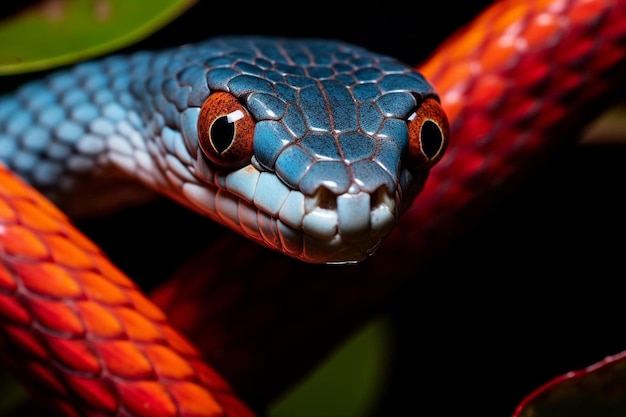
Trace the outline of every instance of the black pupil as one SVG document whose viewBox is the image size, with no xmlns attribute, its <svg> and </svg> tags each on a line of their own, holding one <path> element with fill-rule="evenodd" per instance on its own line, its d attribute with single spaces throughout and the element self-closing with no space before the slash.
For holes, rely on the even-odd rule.
<svg viewBox="0 0 626 417">
<path fill-rule="evenodd" d="M 431 158 L 437 155 L 441 147 L 443 139 L 441 131 L 436 123 L 430 120 L 426 120 L 422 126 L 420 140 L 422 148 L 427 157 Z"/>
<path fill-rule="evenodd" d="M 235 127 L 234 123 L 229 122 L 226 116 L 221 116 L 215 120 L 210 129 L 210 135 L 212 143 L 218 153 L 222 153 L 232 144 L 234 137 L 235 131 Z"/>
</svg>

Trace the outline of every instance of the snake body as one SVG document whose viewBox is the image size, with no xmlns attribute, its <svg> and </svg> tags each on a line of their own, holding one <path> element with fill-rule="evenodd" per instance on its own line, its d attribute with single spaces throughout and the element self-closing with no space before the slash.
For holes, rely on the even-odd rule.
<svg viewBox="0 0 626 417">
<path fill-rule="evenodd" d="M 23 87 L 0 103 L 0 160 L 39 189 L 54 194 L 76 192 L 77 182 L 91 172 L 108 178 L 119 171 L 262 244 L 310 262 L 358 262 L 374 252 L 423 183 L 429 168 L 440 158 L 447 143 L 447 121 L 432 87 L 416 70 L 393 59 L 348 44 L 326 40 L 234 37 L 217 39 L 158 52 L 142 52 L 123 57 L 116 56 L 84 64 Z"/>
<path fill-rule="evenodd" d="M 242 369 L 241 363 L 221 363 L 220 372 L 250 398 L 247 382 L 261 394 L 277 392 L 271 385 L 283 387 L 335 342 L 337 333 L 351 329 L 402 282 L 414 276 L 428 257 L 443 249 L 455 226 L 473 216 L 487 194 L 519 177 L 519 168 L 534 166 L 536 154 L 575 138 L 568 135 L 600 111 L 593 100 L 613 95 L 616 85 L 623 85 L 626 8 L 625 1 L 575 1 L 503 1 L 486 11 L 472 26 L 450 40 L 421 69 L 439 90 L 444 108 L 451 117 L 452 144 L 444 161 L 434 166 L 422 192 L 400 220 L 401 228 L 394 231 L 376 251 L 384 258 L 351 267 L 351 272 L 289 261 L 258 251 L 245 255 L 252 265 L 235 258 L 210 259 L 229 266 L 227 290 L 250 285 L 250 267 L 279 289 L 294 309 L 297 294 L 310 301 L 319 293 L 327 295 L 332 282 L 343 296 L 312 311 L 296 310 L 286 321 L 268 313 L 266 300 L 232 296 L 230 291 L 213 291 L 214 299 L 193 305 L 213 311 L 227 329 L 213 336 L 213 345 L 200 353 L 173 329 L 163 314 L 87 240 L 66 223 L 64 216 L 3 167 L 1 180 L 0 230 L 2 351 L 7 364 L 19 357 L 39 391 L 51 398 L 68 415 L 252 415 L 249 409 L 233 395 L 230 387 L 201 361 L 202 354 L 217 361 L 234 347 L 242 350 L 252 367 L 239 374 L 229 371 Z M 408 101 L 388 115 L 377 101 L 375 115 L 363 118 L 326 103 L 323 113 L 344 127 L 359 121 L 358 133 L 368 133 L 371 140 L 384 139 L 385 145 L 375 145 L 360 161 L 373 164 L 381 149 L 393 141 L 396 162 L 375 168 L 405 185 L 421 175 L 403 171 L 409 150 L 411 120 L 441 120 L 433 116 L 413 118 L 434 93 L 421 76 L 401 65 L 402 78 L 420 86 L 384 89 Z M 2 106 L 6 125 L 16 129 L 12 142 L 3 136 L 0 151 L 9 167 L 35 182 L 56 175 L 71 188 L 73 180 L 61 179 L 70 166 L 50 167 L 46 158 L 43 174 L 30 174 L 29 155 L 16 157 L 15 136 L 23 139 L 22 150 L 29 146 L 20 129 L 29 129 L 41 102 L 60 106 L 46 81 L 24 88 L 19 102 L 7 97 Z M 138 149 L 162 148 L 182 152 L 167 143 L 179 133 L 185 148 L 184 132 L 196 125 L 177 124 L 185 113 L 175 105 L 181 99 L 158 75 L 139 92 L 156 116 L 146 136 L 153 141 L 141 142 L 135 122 L 120 117 L 118 127 Z M 339 139 L 344 130 L 305 117 L 312 132 L 331 134 L 334 144 L 319 162 L 329 162 L 351 179 L 338 188 L 356 201 L 356 213 L 371 212 L 372 205 L 361 202 L 366 176 L 357 175 L 349 158 L 336 159 L 336 153 L 350 148 Z M 187 179 L 198 175 L 221 190 L 229 188 L 224 176 L 191 170 L 182 172 L 175 166 L 161 172 L 165 183 L 178 184 L 178 189 L 165 192 L 197 209 L 184 193 L 173 172 Z M 289 192 L 302 187 L 304 175 L 289 183 L 291 166 L 271 163 L 283 153 L 276 151 L 249 164 L 261 174 L 276 172 Z M 121 170 L 131 171 L 129 163 L 140 163 L 109 143 L 111 136 L 91 138 Z M 307 160 L 316 154 L 302 132 L 288 132 L 294 140 L 283 148 Z M 299 349 L 300 363 L 264 347 L 263 343 L 281 342 L 288 336 L 292 350 Z M 252 77 L 247 77 L 236 103 L 277 109 L 273 99 L 254 101 L 245 89 Z M 425 152 L 417 171 L 425 174 L 438 159 L 446 141 L 436 141 L 435 152 Z M 308 314 L 333 325 L 334 332 L 314 332 L 298 314 Z M 403 203 L 398 198 L 422 188 L 418 179 L 415 184 L 394 190 L 395 212 Z M 228 319 L 241 324 L 242 312 L 260 311 L 251 327 L 229 326 Z M 294 290 L 293 276 L 304 277 L 305 272 L 318 271 L 316 282 L 299 281 L 310 286 Z M 75 166 L 104 170 L 109 162 L 84 157 Z M 85 149 L 67 129 L 55 133 L 75 149 Z M 307 261 L 338 261 L 316 246 Z M 319 80 L 314 91 L 346 92 L 344 81 L 330 88 Z M 100 73 L 101 64 L 91 63 L 81 67 L 88 74 Z M 210 88 L 202 98 L 195 101 L 194 112 L 201 114 Z M 182 297 L 166 307 L 174 310 L 191 303 Z M 124 58 L 116 57 L 106 61 L 111 67 L 128 65 Z M 161 62 L 149 53 L 135 55 L 137 60 Z M 268 366 L 277 378 L 268 385 L 269 373 L 253 371 Z M 195 161 L 215 160 L 195 148 Z M 356 250 L 358 259 L 381 242 Z M 120 115 L 119 103 L 113 103 L 106 115 Z M 109 77 L 95 76 L 90 82 L 107 84 Z M 162 56 L 162 68 L 178 66 Z M 387 183 L 376 176 L 373 189 Z M 555 43 L 538 42 L 548 33 Z M 285 270 L 276 271 L 276 261 L 284 262 Z M 274 332 L 259 332 L 259 322 Z M 264 121 L 280 130 L 275 121 L 271 117 Z M 42 285 L 42 275 L 55 285 Z M 330 212 L 329 199 L 323 199 L 325 210 Z M 220 91 L 229 91 L 221 77 Z M 336 184 L 325 184 L 331 195 Z M 282 324 L 295 332 L 280 332 Z M 88 85 L 72 90 L 79 95 Z M 361 236 L 362 230 L 352 230 L 352 236 Z M 49 79 L 63 83 L 63 75 Z M 505 158 L 489 158 L 492 151 Z M 488 27 L 494 35 L 482 37 Z M 136 99 L 127 98 L 127 110 Z M 574 123 L 563 116 L 572 112 Z M 197 286 L 192 295 L 201 296 Z"/>
</svg>

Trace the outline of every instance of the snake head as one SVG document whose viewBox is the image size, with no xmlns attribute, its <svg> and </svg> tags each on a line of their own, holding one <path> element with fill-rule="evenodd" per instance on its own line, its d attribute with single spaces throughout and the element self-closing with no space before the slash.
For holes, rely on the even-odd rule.
<svg viewBox="0 0 626 417">
<path fill-rule="evenodd" d="M 448 121 L 430 84 L 414 69 L 395 60 L 351 45 L 331 41 L 234 38 L 223 40 L 225 54 L 208 61 L 207 82 L 210 92 L 200 110 L 197 122 L 198 148 L 198 171 L 205 181 L 216 184 L 215 196 L 194 199 L 210 206 L 209 212 L 224 224 L 264 245 L 308 262 L 321 263 L 350 263 L 362 261 L 375 252 L 422 187 L 430 169 L 442 157 L 447 145 L 449 132 Z"/>
</svg>

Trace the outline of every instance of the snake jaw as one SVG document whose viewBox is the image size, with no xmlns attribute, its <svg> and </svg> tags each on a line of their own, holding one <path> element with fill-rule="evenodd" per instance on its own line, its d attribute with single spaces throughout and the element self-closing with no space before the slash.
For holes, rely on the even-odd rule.
<svg viewBox="0 0 626 417">
<path fill-rule="evenodd" d="M 322 186 L 311 197 L 288 187 L 271 172 L 257 169 L 253 164 L 231 172 L 213 170 L 199 154 L 195 170 L 198 182 L 183 184 L 182 192 L 191 208 L 209 216 L 237 232 L 270 248 L 310 263 L 328 263 L 339 264 L 360 262 L 373 254 L 396 223 L 398 213 L 396 197 L 390 196 L 384 185 L 371 194 L 356 189 L 338 196 Z"/>
</svg>

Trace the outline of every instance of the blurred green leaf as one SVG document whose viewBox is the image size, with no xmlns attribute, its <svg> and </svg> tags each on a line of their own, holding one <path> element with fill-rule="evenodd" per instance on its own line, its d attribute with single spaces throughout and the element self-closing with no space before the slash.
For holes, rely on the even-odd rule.
<svg viewBox="0 0 626 417">
<path fill-rule="evenodd" d="M 194 4 L 195 0 L 55 0 L 44 0 L 0 21 L 0 75 L 8 75 L 43 70 L 89 58 L 127 46 L 146 37 L 170 22 Z"/>
<path fill-rule="evenodd" d="M 365 417 L 375 409 L 387 380 L 389 368 L 389 360 L 392 349 L 390 345 L 390 332 L 388 319 L 381 318 L 371 322 L 343 344 L 311 375 L 271 407 L 268 413 L 268 417 Z"/>
</svg>

